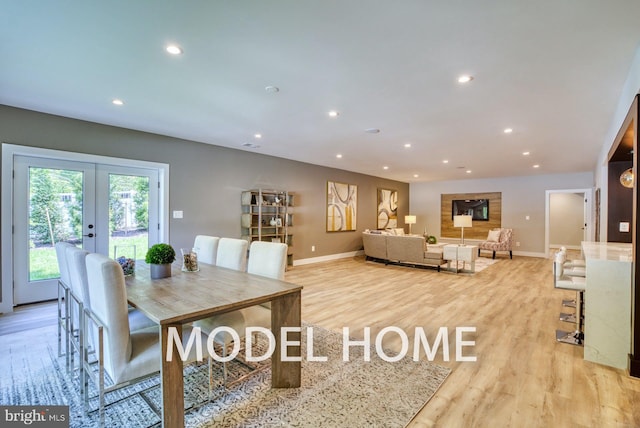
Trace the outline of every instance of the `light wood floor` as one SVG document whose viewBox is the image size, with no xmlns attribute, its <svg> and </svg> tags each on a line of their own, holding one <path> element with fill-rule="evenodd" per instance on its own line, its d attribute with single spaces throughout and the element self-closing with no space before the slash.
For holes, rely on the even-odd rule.
<svg viewBox="0 0 640 428">
<path fill-rule="evenodd" d="M 473 276 L 456 275 L 428 270 L 385 265 L 356 258 L 295 267 L 286 273 L 286 280 L 303 285 L 302 304 L 302 319 L 339 332 L 346 325 L 355 337 L 362 338 L 362 328 L 370 326 L 373 336 L 384 327 L 393 325 L 404 329 L 412 339 L 415 326 L 423 327 L 431 342 L 440 327 L 449 327 L 451 359 L 455 356 L 454 331 L 456 326 L 474 326 L 478 332 L 465 335 L 465 340 L 476 340 L 476 348 L 470 348 L 477 357 L 477 362 L 444 362 L 440 351 L 435 361 L 452 369 L 452 373 L 441 388 L 409 426 L 414 427 L 640 427 L 640 380 L 630 377 L 623 371 L 583 361 L 581 347 L 555 343 L 555 328 L 571 329 L 570 325 L 558 321 L 562 298 L 575 297 L 572 292 L 552 289 L 551 260 L 522 257 L 506 258 Z M 390 334 L 385 336 L 385 347 L 400 351 L 400 342 Z M 412 379 L 402 379 L 409 389 Z"/>
<path fill-rule="evenodd" d="M 466 334 L 464 339 L 477 341 L 471 353 L 477 356 L 477 362 L 443 362 L 441 350 L 434 362 L 450 367 L 453 372 L 409 427 L 640 427 L 640 380 L 629 377 L 624 371 L 586 362 L 582 358 L 582 348 L 555 343 L 555 329 L 570 327 L 558 321 L 562 298 L 573 298 L 572 292 L 553 290 L 550 260 L 523 257 L 503 258 L 496 264 L 473 276 L 439 273 L 434 270 L 409 268 L 365 262 L 363 257 L 295 267 L 286 272 L 286 280 L 303 285 L 302 320 L 341 332 L 345 326 L 350 328 L 352 336 L 362 338 L 362 327 L 370 326 L 373 338 L 383 327 L 399 326 L 413 338 L 414 327 L 423 327 L 431 342 L 439 327 L 448 327 L 451 359 L 455 356 L 454 329 L 458 326 L 474 326 L 477 330 L 475 335 Z M 0 323 L 8 332 L 23 329 L 42 317 L 55 319 L 55 301 L 47 304 L 25 306 L 13 314 L 0 316 Z M 390 334 L 385 337 L 384 347 L 400 351 L 400 343 Z M 412 379 L 400 379 L 409 389 Z"/>
</svg>

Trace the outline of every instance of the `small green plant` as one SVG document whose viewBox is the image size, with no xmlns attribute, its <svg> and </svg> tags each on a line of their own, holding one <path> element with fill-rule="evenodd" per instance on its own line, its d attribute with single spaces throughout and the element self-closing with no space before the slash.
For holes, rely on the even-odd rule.
<svg viewBox="0 0 640 428">
<path fill-rule="evenodd" d="M 172 263 L 176 258 L 176 254 L 173 248 L 169 244 L 161 243 L 152 246 L 148 251 L 145 257 L 145 262 L 149 264 L 165 264 Z"/>
<path fill-rule="evenodd" d="M 430 234 L 427 238 L 427 243 L 430 244 L 436 244 L 437 242 L 437 238 L 435 236 L 431 235 Z"/>
</svg>

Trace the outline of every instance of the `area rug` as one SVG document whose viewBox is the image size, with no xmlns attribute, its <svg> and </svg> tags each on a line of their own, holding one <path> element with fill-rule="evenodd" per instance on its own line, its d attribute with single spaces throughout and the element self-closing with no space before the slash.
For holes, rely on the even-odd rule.
<svg viewBox="0 0 640 428">
<path fill-rule="evenodd" d="M 226 392 L 219 386 L 216 399 L 208 402 L 207 364 L 185 366 L 185 403 L 188 408 L 185 417 L 185 427 L 316 427 L 320 426 L 343 427 L 404 427 L 420 411 L 446 379 L 451 370 L 424 360 L 414 362 L 410 355 L 397 362 L 386 362 L 371 348 L 371 360 L 366 362 L 363 347 L 350 347 L 349 361 L 343 361 L 342 335 L 319 327 L 305 324 L 302 328 L 313 327 L 313 356 L 326 357 L 326 362 L 309 361 L 303 356 L 301 388 L 291 389 L 270 389 L 270 368 L 261 370 L 234 384 Z M 64 358 L 57 358 L 55 328 L 48 327 L 1 337 L 3 345 L 0 351 L 0 405 L 70 405 L 70 427 L 98 427 L 97 411 L 83 417 L 81 398 L 78 393 L 79 380 L 65 371 Z M 155 376 L 142 383 L 108 394 L 106 402 L 113 403 L 106 409 L 106 426 L 123 427 L 159 426 L 160 420 L 152 407 L 160 407 L 159 378 Z M 248 369 L 237 361 L 229 365 L 231 380 L 247 373 Z M 303 355 L 307 348 L 307 335 L 303 329 L 302 343 Z M 216 379 L 221 379 L 221 367 L 216 366 Z M 95 397 L 90 404 L 91 408 L 98 407 Z M 385 351 L 388 359 L 393 356 L 393 352 Z"/>
<path fill-rule="evenodd" d="M 482 271 L 500 261 L 499 259 L 495 259 L 482 257 L 478 257 L 475 262 L 475 273 Z"/>
</svg>

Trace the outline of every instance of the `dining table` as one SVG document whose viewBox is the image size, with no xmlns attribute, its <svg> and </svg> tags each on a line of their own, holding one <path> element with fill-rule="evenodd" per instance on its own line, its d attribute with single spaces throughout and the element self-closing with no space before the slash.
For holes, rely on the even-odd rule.
<svg viewBox="0 0 640 428">
<path fill-rule="evenodd" d="M 301 286 L 284 281 L 211 265 L 199 263 L 199 270 L 195 272 L 182 271 L 180 264 L 173 263 L 171 277 L 151 280 L 149 266 L 141 263 L 136 267 L 135 275 L 126 277 L 128 303 L 159 325 L 161 358 L 162 422 L 163 427 L 184 427 L 184 389 L 183 364 L 175 343 L 170 350 L 172 358 L 166 358 L 171 328 L 175 328 L 182 339 L 182 325 L 216 315 L 270 302 L 271 308 L 271 330 L 275 338 L 275 352 L 271 357 L 272 388 L 295 388 L 301 385 L 301 363 L 298 358 L 284 358 L 280 351 L 282 340 L 286 340 L 285 357 L 300 357 L 300 333 L 295 330 L 301 327 Z M 283 326 L 295 328 L 283 338 L 281 334 Z"/>
</svg>

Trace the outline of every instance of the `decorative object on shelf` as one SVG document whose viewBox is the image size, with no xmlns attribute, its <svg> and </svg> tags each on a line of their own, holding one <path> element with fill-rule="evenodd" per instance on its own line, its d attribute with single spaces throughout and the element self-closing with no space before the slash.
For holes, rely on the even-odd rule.
<svg viewBox="0 0 640 428">
<path fill-rule="evenodd" d="M 621 185 L 627 188 L 633 188 L 634 184 L 634 177 L 633 168 L 628 168 L 630 169 L 625 170 L 620 176 L 619 180 L 620 180 Z"/>
<path fill-rule="evenodd" d="M 396 228 L 397 226 L 397 205 L 398 194 L 397 190 L 377 188 L 377 229 Z"/>
<path fill-rule="evenodd" d="M 277 224 L 276 218 L 272 217 L 269 223 L 271 227 L 272 225 L 274 228 Z"/>
<path fill-rule="evenodd" d="M 357 185 L 327 181 L 327 232 L 356 231 L 357 213 Z"/>
<path fill-rule="evenodd" d="M 427 235 L 426 238 L 427 244 L 429 244 L 433 245 L 437 243 L 437 238 L 435 236 L 431 235 Z"/>
<path fill-rule="evenodd" d="M 145 257 L 145 262 L 150 265 L 150 273 L 152 279 L 158 279 L 172 276 L 171 275 L 171 264 L 176 258 L 175 250 L 169 244 L 163 243 L 156 244 L 149 248 Z"/>
<path fill-rule="evenodd" d="M 182 266 L 182 271 L 189 272 L 195 272 L 199 271 L 198 260 L 196 251 L 193 249 L 182 248 L 181 251 L 183 263 Z"/>
<path fill-rule="evenodd" d="M 282 218 L 277 218 L 276 221 L 276 226 L 278 227 L 282 227 L 283 223 L 282 225 Z"/>
<path fill-rule="evenodd" d="M 135 260 L 130 258 L 127 258 L 123 256 L 119 256 L 116 260 L 120 265 L 122 269 L 125 276 L 133 275 L 135 272 Z"/>
<path fill-rule="evenodd" d="M 461 245 L 464 245 L 464 228 L 467 227 L 472 227 L 472 216 L 470 215 L 456 215 L 453 217 L 454 223 L 454 227 L 460 227 L 461 229 Z"/>
<path fill-rule="evenodd" d="M 405 215 L 405 223 L 409 225 L 409 233 L 411 236 L 411 226 L 416 223 L 416 216 L 414 215 Z"/>
</svg>

